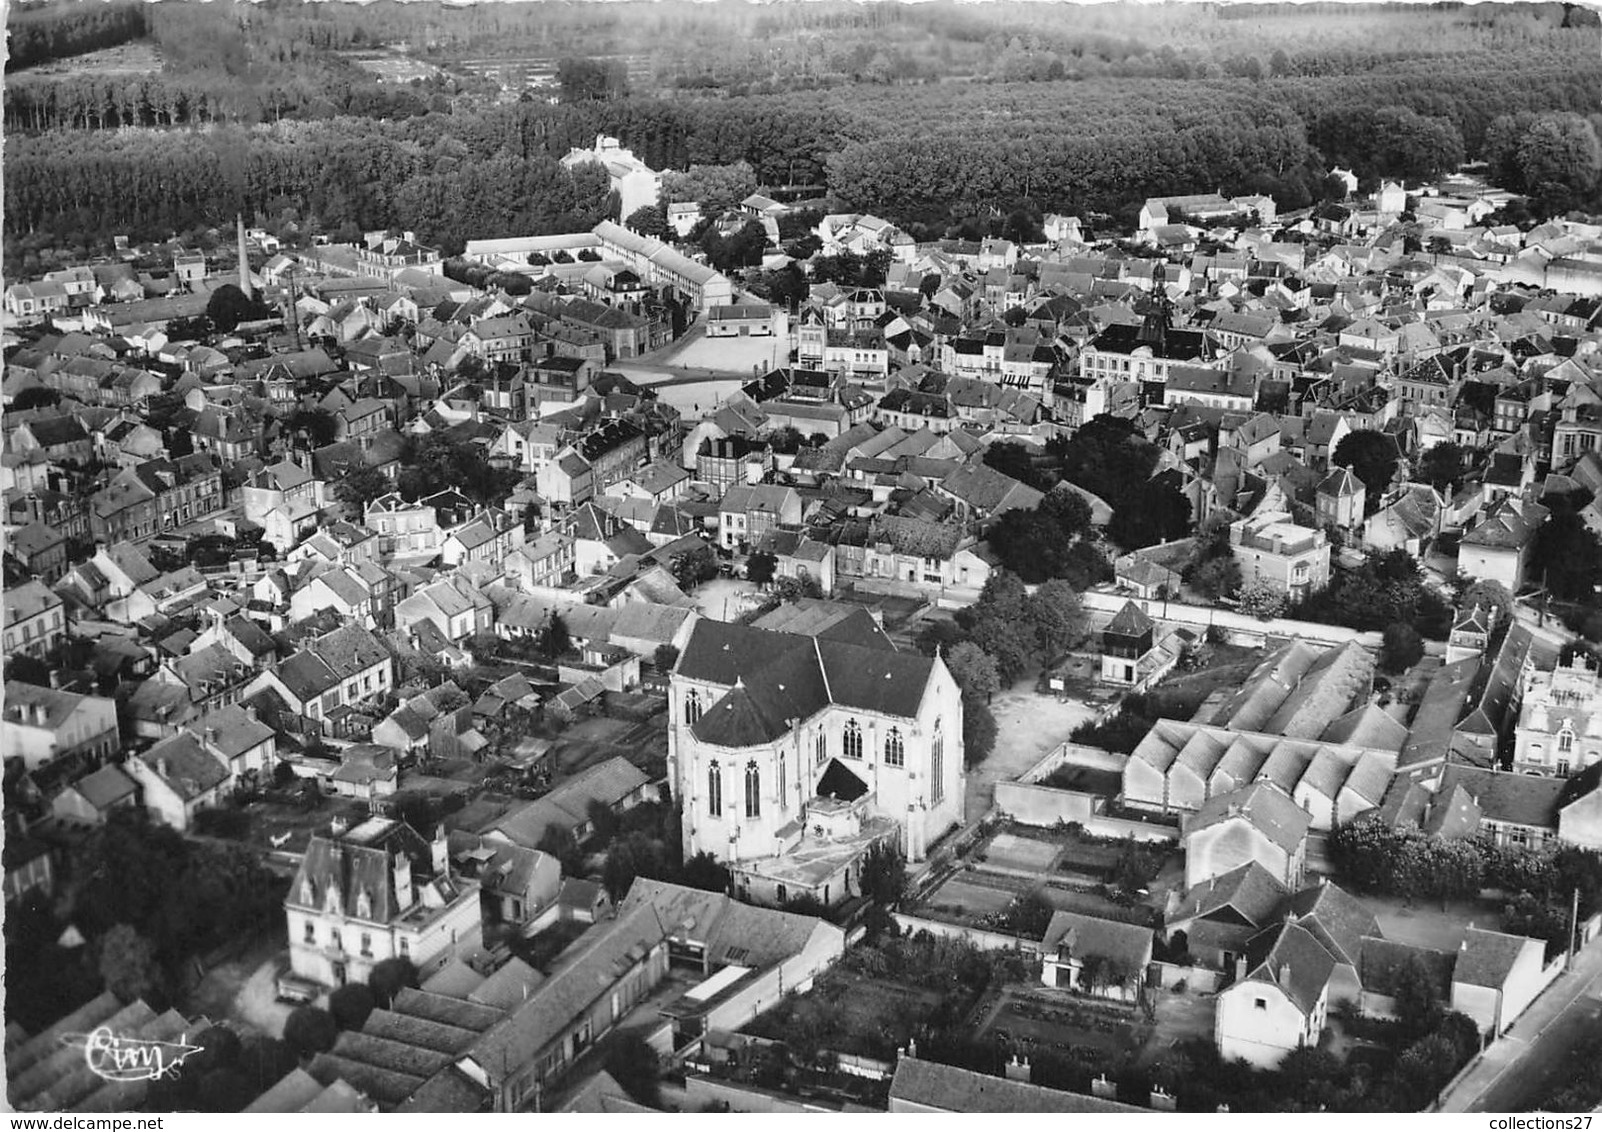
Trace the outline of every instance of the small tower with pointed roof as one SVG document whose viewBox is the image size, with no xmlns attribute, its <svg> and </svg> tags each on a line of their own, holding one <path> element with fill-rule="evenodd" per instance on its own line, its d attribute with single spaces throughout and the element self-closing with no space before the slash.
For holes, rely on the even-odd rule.
<svg viewBox="0 0 1602 1132">
<path fill-rule="evenodd" d="M 1101 677 L 1104 682 L 1130 686 L 1140 683 L 1142 662 L 1155 650 L 1155 623 L 1133 600 L 1126 602 L 1101 634 Z"/>
</svg>

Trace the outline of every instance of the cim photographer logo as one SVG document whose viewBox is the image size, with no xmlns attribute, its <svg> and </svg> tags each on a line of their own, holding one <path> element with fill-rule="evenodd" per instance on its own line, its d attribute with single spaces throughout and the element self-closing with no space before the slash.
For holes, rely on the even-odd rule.
<svg viewBox="0 0 1602 1132">
<path fill-rule="evenodd" d="M 83 1050 L 87 1066 L 95 1074 L 109 1081 L 156 1080 L 166 1075 L 175 1076 L 185 1060 L 203 1048 L 188 1044 L 185 1035 L 175 1042 L 162 1041 L 118 1036 L 105 1026 L 86 1033 L 61 1035 L 62 1044 Z"/>
</svg>

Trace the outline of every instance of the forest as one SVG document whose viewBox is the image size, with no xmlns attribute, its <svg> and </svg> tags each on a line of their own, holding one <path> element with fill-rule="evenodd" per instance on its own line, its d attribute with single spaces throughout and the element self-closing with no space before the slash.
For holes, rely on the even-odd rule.
<svg viewBox="0 0 1602 1132">
<path fill-rule="evenodd" d="M 253 6 L 172 2 L 149 6 L 147 33 L 163 61 L 158 75 L 7 76 L 5 206 L 7 270 L 23 270 L 109 243 L 111 234 L 160 239 L 246 211 L 262 222 L 328 231 L 407 226 L 451 253 L 475 235 L 555 232 L 605 210 L 605 186 L 596 176 L 569 177 L 556 163 L 569 148 L 611 132 L 659 170 L 748 162 L 762 185 L 828 184 L 834 208 L 881 212 L 925 239 L 974 214 L 1063 211 L 1129 215 L 1145 196 L 1207 188 L 1274 194 L 1283 209 L 1305 206 L 1321 196 L 1330 164 L 1348 165 L 1362 177 L 1426 178 L 1481 156 L 1519 182 L 1526 136 L 1552 131 L 1554 161 L 1585 164 L 1595 139 L 1602 64 L 1583 8 L 1502 5 L 1447 10 L 1404 7 L 1299 17 L 1269 7 L 1237 19 L 1210 5 L 1143 7 L 892 5 L 643 5 L 620 18 L 614 5 L 537 6 L 552 14 L 547 26 L 511 5 L 302 5 L 272 0 Z M 490 102 L 467 79 L 380 85 L 337 53 L 396 43 L 441 59 L 500 49 L 614 56 L 653 36 L 659 68 L 680 52 L 713 67 L 725 52 L 767 50 L 760 82 L 718 82 L 717 97 L 690 96 L 657 75 L 658 89 L 625 88 L 616 68 L 565 56 L 563 101 Z M 117 33 L 88 18 L 101 7 L 68 2 L 11 15 L 12 29 L 28 27 L 30 59 L 72 56 Z M 907 50 L 919 67 L 948 59 L 941 80 L 846 66 L 837 56 L 877 44 L 876 52 Z M 823 45 L 816 76 L 789 56 L 794 43 Z M 1564 204 L 1593 204 L 1596 182 L 1579 175 Z M 707 30 L 713 16 L 769 40 Z M 1007 69 L 999 60 L 1022 54 L 1046 65 Z M 1556 183 L 1539 161 L 1540 184 Z M 975 72 L 964 60 L 992 60 Z"/>
</svg>

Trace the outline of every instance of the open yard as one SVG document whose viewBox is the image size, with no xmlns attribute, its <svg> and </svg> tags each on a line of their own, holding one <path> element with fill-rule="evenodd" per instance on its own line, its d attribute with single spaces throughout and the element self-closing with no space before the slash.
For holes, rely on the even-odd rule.
<svg viewBox="0 0 1602 1132">
<path fill-rule="evenodd" d="M 1015 897 L 1030 885 L 1028 881 L 989 874 L 981 876 L 977 871 L 956 873 L 927 895 L 918 910 L 920 914 L 932 914 L 937 918 L 943 915 L 976 921 L 987 915 L 1005 910 Z"/>
<path fill-rule="evenodd" d="M 977 822 L 992 808 L 996 782 L 1015 779 L 1068 738 L 1074 728 L 1095 716 L 1095 708 L 1081 701 L 1040 695 L 1020 683 L 1015 689 L 997 693 L 990 706 L 999 727 L 995 748 L 987 760 L 968 772 L 965 817 L 969 823 Z"/>
<path fill-rule="evenodd" d="M 581 720 L 562 731 L 552 749 L 553 764 L 559 779 L 577 774 L 613 757 L 623 757 L 643 768 L 648 767 L 654 759 L 666 759 L 666 730 L 665 717 L 660 716 L 644 723 L 600 717 Z"/>
<path fill-rule="evenodd" d="M 698 587 L 693 595 L 699 615 L 716 620 L 732 622 L 761 601 L 758 585 L 745 580 L 720 577 L 705 583 Z"/>
<path fill-rule="evenodd" d="M 1385 937 L 1396 941 L 1443 951 L 1456 951 L 1464 938 L 1469 924 L 1487 930 L 1500 930 L 1502 922 L 1501 911 L 1496 904 L 1483 901 L 1451 901 L 1443 911 L 1439 901 L 1418 901 L 1410 906 L 1402 899 L 1393 897 L 1363 896 L 1362 900 L 1373 913 Z"/>
</svg>

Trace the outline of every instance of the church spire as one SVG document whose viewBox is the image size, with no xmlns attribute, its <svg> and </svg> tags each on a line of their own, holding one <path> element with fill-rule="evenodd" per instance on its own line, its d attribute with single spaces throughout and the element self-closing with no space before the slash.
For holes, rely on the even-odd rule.
<svg viewBox="0 0 1602 1132">
<path fill-rule="evenodd" d="M 1171 307 L 1165 285 L 1166 280 L 1165 261 L 1159 260 L 1154 266 L 1152 275 L 1153 287 L 1151 299 L 1148 303 L 1142 327 L 1138 337 L 1139 341 L 1160 350 L 1166 341 L 1166 336 L 1171 324 Z"/>
</svg>

